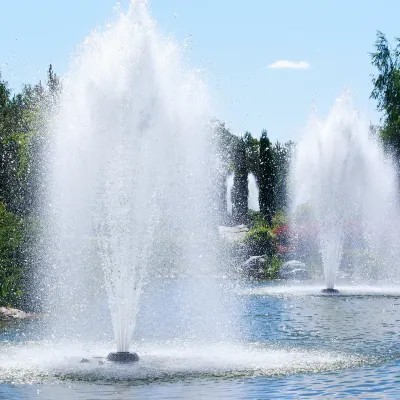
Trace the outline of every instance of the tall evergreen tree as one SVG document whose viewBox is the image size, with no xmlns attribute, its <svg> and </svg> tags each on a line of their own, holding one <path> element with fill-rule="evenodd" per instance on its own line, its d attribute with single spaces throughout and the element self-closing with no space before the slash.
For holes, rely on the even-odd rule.
<svg viewBox="0 0 400 400">
<path fill-rule="evenodd" d="M 215 127 L 214 132 L 215 147 L 218 153 L 217 155 L 220 167 L 219 170 L 219 186 L 218 190 L 219 194 L 219 202 L 218 207 L 220 211 L 221 218 L 220 222 L 223 223 L 228 222 L 230 218 L 227 211 L 227 178 L 234 170 L 236 149 L 239 138 L 231 133 L 225 126 L 225 124 L 214 120 Z"/>
<path fill-rule="evenodd" d="M 244 140 L 240 139 L 237 144 L 235 155 L 234 164 L 234 169 L 235 173 L 234 178 L 234 183 L 232 191 L 233 217 L 236 223 L 247 223 L 248 207 L 248 169 L 246 153 L 246 148 Z"/>
<path fill-rule="evenodd" d="M 287 192 L 288 186 L 288 179 L 290 163 L 290 159 L 293 151 L 294 146 L 294 142 L 290 141 L 283 144 L 277 141 L 272 149 L 273 153 L 274 164 L 275 172 L 274 192 L 275 198 L 275 210 L 283 210 L 287 207 L 288 201 L 288 196 Z"/>
<path fill-rule="evenodd" d="M 259 187 L 259 198 L 260 210 L 270 225 L 275 211 L 275 167 L 272 146 L 266 130 L 263 130 L 260 140 L 260 165 L 258 177 Z"/>
<path fill-rule="evenodd" d="M 47 75 L 47 84 L 48 88 L 51 93 L 55 93 L 59 91 L 60 87 L 60 82 L 59 78 L 55 72 L 54 72 L 52 64 L 50 64 L 49 67 Z"/>
<path fill-rule="evenodd" d="M 250 132 L 246 132 L 244 135 L 243 139 L 245 144 L 248 167 L 249 172 L 253 173 L 257 176 L 258 175 L 259 165 L 259 141 L 255 138 L 253 138 Z"/>
</svg>

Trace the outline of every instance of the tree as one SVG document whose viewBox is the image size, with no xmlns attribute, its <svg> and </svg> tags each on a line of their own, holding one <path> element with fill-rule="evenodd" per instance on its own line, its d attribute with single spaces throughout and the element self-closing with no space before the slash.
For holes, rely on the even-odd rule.
<svg viewBox="0 0 400 400">
<path fill-rule="evenodd" d="M 370 97 L 377 100 L 377 109 L 384 113 L 382 126 L 380 132 L 381 137 L 386 147 L 392 150 L 399 161 L 400 157 L 400 56 L 400 39 L 396 38 L 396 47 L 391 49 L 385 36 L 382 32 L 378 31 L 375 43 L 376 52 L 370 54 L 372 65 L 377 68 L 378 74 L 372 77 L 373 88 Z"/>
<path fill-rule="evenodd" d="M 6 210 L 3 203 L 0 202 L 0 306 L 8 305 L 17 306 L 21 304 L 23 281 L 22 275 L 23 269 L 21 260 L 22 256 L 21 251 L 21 244 L 23 239 L 22 234 L 22 220 L 11 212 Z"/>
<path fill-rule="evenodd" d="M 24 278 L 31 267 L 27 255 L 36 235 L 33 233 L 37 226 L 37 218 L 34 214 L 34 206 L 37 200 L 43 155 L 45 150 L 46 136 L 46 117 L 58 104 L 62 88 L 60 81 L 50 64 L 46 86 L 38 85 L 25 85 L 21 93 L 12 95 L 7 83 L 0 78 L 0 305 L 10 304 L 17 307 L 23 299 L 23 292 L 26 282 Z"/>
<path fill-rule="evenodd" d="M 43 96 L 41 85 L 32 86 L 25 86 L 22 92 L 13 96 L 12 98 L 5 82 L 0 82 L 0 201 L 3 202 L 8 210 L 21 215 L 29 213 L 32 209 L 33 204 L 32 177 L 32 173 L 37 165 L 33 165 L 32 159 L 34 143 L 38 134 L 39 128 L 40 102 Z"/>
<path fill-rule="evenodd" d="M 276 211 L 283 210 L 287 207 L 288 201 L 288 180 L 290 164 L 290 160 L 294 146 L 294 142 L 290 141 L 283 144 L 277 141 L 272 149 L 274 162 L 275 173 L 274 192 L 275 198 L 274 202 Z"/>
<path fill-rule="evenodd" d="M 246 153 L 246 148 L 245 143 L 243 139 L 239 139 L 237 145 L 235 154 L 234 167 L 234 183 L 232 191 L 233 217 L 236 223 L 247 223 L 248 207 L 248 169 Z"/>
<path fill-rule="evenodd" d="M 259 198 L 260 210 L 270 225 L 275 211 L 275 169 L 274 160 L 271 142 L 268 137 L 267 131 L 263 130 L 260 140 L 260 165 L 258 177 L 259 187 Z"/>
<path fill-rule="evenodd" d="M 258 175 L 259 165 L 259 141 L 255 138 L 253 138 L 250 132 L 246 132 L 244 135 L 243 139 L 245 144 L 246 150 L 246 154 L 249 172 L 250 172 L 257 176 Z"/>
<path fill-rule="evenodd" d="M 53 67 L 50 63 L 47 75 L 47 85 L 50 92 L 51 93 L 59 93 L 61 86 L 59 78 L 56 73 L 54 73 Z"/>
<path fill-rule="evenodd" d="M 19 165 L 18 164 L 18 144 L 13 139 L 13 133 L 18 124 L 18 119 L 20 100 L 19 96 L 12 98 L 6 82 L 0 80 L 0 202 L 3 202 L 9 210 L 17 211 L 18 207 L 17 202 L 19 189 L 18 174 Z"/>
<path fill-rule="evenodd" d="M 223 223 L 228 222 L 229 218 L 227 211 L 227 177 L 234 172 L 234 161 L 239 138 L 231 133 L 225 126 L 225 124 L 217 120 L 213 121 L 214 129 L 211 130 L 214 134 L 214 144 L 217 154 L 219 166 L 218 175 L 218 204 L 219 213 L 221 217 L 220 222 Z"/>
</svg>

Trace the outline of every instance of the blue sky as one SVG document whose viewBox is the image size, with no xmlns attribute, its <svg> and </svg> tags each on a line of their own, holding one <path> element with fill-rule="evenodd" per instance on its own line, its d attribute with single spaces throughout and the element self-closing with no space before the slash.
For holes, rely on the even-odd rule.
<svg viewBox="0 0 400 400">
<path fill-rule="evenodd" d="M 314 97 L 319 115 L 325 115 L 344 87 L 348 87 L 354 98 L 356 107 L 375 123 L 380 117 L 374 110 L 376 104 L 368 98 L 372 87 L 370 74 L 374 73 L 368 52 L 372 51 L 377 29 L 382 30 L 390 39 L 400 35 L 400 1 L 388 0 L 380 3 L 368 0 L 283 0 L 279 1 L 259 0 L 148 0 L 153 14 L 162 33 L 171 34 L 180 42 L 190 37 L 193 44 L 190 54 L 190 66 L 205 70 L 215 107 L 215 114 L 236 133 L 240 134 L 247 130 L 258 136 L 263 128 L 267 129 L 271 138 L 281 140 L 296 139 L 307 121 Z M 15 0 L 2 3 L 1 10 L 3 18 L 0 27 L 0 66 L 3 76 L 14 90 L 19 90 L 23 83 L 34 83 L 44 78 L 48 64 L 53 63 L 57 72 L 62 74 L 67 71 L 69 59 L 76 47 L 91 31 L 112 17 L 115 0 L 71 0 L 62 2 L 51 0 Z M 284 60 L 304 68 L 268 68 L 272 64 Z M 122 0 L 121 9 L 127 9 L 130 0 Z M 287 63 L 278 63 L 277 66 L 292 66 Z"/>
</svg>

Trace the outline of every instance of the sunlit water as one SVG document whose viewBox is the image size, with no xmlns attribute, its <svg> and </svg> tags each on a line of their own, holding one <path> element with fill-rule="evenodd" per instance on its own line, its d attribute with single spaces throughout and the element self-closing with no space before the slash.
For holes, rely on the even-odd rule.
<svg viewBox="0 0 400 400">
<path fill-rule="evenodd" d="M 249 285 L 236 294 L 248 304 L 248 312 L 242 322 L 248 333 L 248 339 L 239 343 L 218 343 L 199 345 L 188 342 L 169 340 L 138 340 L 135 345 L 142 359 L 136 364 L 124 366 L 111 364 L 97 365 L 108 350 L 110 343 L 53 343 L 42 340 L 39 327 L 43 322 L 36 320 L 21 325 L 9 324 L 2 327 L 0 359 L 0 398 L 14 399 L 33 398 L 43 399 L 58 398 L 96 398 L 119 399 L 155 397 L 161 399 L 172 398 L 294 398 L 298 396 L 315 396 L 363 398 L 396 398 L 400 374 L 398 370 L 400 330 L 400 288 L 383 288 L 367 286 L 353 287 L 342 287 L 340 296 L 322 296 L 319 285 L 285 285 L 274 283 Z M 92 362 L 86 364 L 78 363 L 83 356 Z"/>
</svg>

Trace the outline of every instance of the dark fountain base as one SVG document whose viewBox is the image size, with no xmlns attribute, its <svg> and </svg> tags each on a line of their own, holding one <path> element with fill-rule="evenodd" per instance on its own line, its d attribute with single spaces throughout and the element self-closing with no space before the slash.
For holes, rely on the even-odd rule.
<svg viewBox="0 0 400 400">
<path fill-rule="evenodd" d="M 331 294 L 338 294 L 339 292 L 339 290 L 332 288 L 325 288 L 327 289 L 322 289 L 321 291 L 322 293 Z"/>
<path fill-rule="evenodd" d="M 111 361 L 117 363 L 130 363 L 135 362 L 139 360 L 139 356 L 135 353 L 125 352 L 113 352 L 108 354 L 107 359 L 109 361 Z"/>
</svg>

